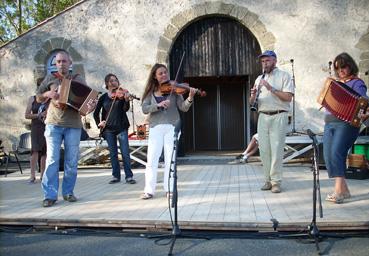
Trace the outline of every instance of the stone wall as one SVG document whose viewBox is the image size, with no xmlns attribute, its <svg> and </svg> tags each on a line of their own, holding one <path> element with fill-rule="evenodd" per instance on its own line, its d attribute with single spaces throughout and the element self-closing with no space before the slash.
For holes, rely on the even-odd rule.
<svg viewBox="0 0 369 256">
<path fill-rule="evenodd" d="M 7 139 L 8 144 L 16 139 L 21 132 L 25 131 L 28 122 L 23 118 L 28 97 L 34 94 L 36 78 L 44 74 L 45 59 L 54 49 L 63 48 L 68 50 L 72 53 L 75 69 L 80 73 L 84 74 L 89 85 L 103 92 L 103 77 L 110 72 L 117 74 L 123 84 L 134 94 L 141 95 L 151 66 L 156 62 L 167 62 L 170 49 L 178 34 L 190 23 L 207 15 L 220 15 L 235 18 L 255 35 L 262 49 L 274 49 L 278 55 L 278 65 L 283 69 L 291 72 L 291 59 L 294 59 L 294 66 L 296 82 L 296 125 L 298 130 L 310 128 L 315 131 L 321 131 L 323 126 L 322 114 L 316 101 L 321 85 L 328 74 L 327 64 L 338 54 L 346 50 L 356 59 L 360 66 L 361 76 L 369 69 L 369 1 L 365 0 L 346 1 L 324 0 L 303 1 L 299 0 L 233 0 L 221 1 L 179 0 L 168 1 L 150 0 L 86 0 L 67 11 L 48 20 L 0 49 L 0 137 Z M 141 124 L 144 118 L 138 101 L 134 101 L 135 122 Z M 368 83 L 368 76 L 364 77 Z"/>
</svg>

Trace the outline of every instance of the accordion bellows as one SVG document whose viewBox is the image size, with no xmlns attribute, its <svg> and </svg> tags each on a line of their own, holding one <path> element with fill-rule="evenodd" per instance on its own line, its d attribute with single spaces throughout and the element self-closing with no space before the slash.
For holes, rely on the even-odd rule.
<svg viewBox="0 0 369 256">
<path fill-rule="evenodd" d="M 355 127 L 360 127 L 361 124 L 360 113 L 365 113 L 368 105 L 368 100 L 364 97 L 359 94 L 345 84 L 335 80 L 331 78 L 327 78 L 325 82 L 324 86 L 317 100 L 319 104 L 320 104 L 324 107 L 337 118 L 341 120 L 349 123 Z"/>
<path fill-rule="evenodd" d="M 93 100 L 97 98 L 98 92 L 92 89 L 86 85 L 76 81 L 67 79 L 63 79 L 60 88 L 60 93 L 59 104 L 64 104 L 69 106 L 81 113 L 82 115 L 86 115 L 88 110 L 88 103 Z"/>
</svg>

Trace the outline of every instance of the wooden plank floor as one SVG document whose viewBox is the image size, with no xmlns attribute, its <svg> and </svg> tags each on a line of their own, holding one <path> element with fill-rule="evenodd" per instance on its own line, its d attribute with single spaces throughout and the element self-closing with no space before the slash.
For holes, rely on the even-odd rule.
<svg viewBox="0 0 369 256">
<path fill-rule="evenodd" d="M 290 165 L 285 167 L 283 186 L 283 192 L 279 194 L 259 190 L 263 183 L 262 167 L 260 163 L 232 165 L 226 164 L 217 164 L 209 162 L 209 164 L 186 164 L 178 166 L 179 189 L 178 216 L 181 227 L 187 229 L 250 230 L 271 229 L 273 225 L 271 218 L 277 221 L 281 230 L 299 230 L 309 224 L 312 218 L 312 195 L 313 177 L 309 165 Z M 139 197 L 144 187 L 144 169 L 133 169 L 137 184 L 132 185 L 121 183 L 111 185 L 107 183 L 111 177 L 111 169 L 80 169 L 78 176 L 75 192 L 79 200 L 75 203 L 64 202 L 61 197 L 55 206 L 48 208 L 43 208 L 41 204 L 43 197 L 39 182 L 31 185 L 26 182 L 30 173 L 27 168 L 22 176 L 18 171 L 0 179 L 0 224 L 18 224 L 77 226 L 90 226 L 157 229 L 170 227 L 170 217 L 168 209 L 168 203 L 162 188 L 162 171 L 158 176 L 159 181 L 157 192 L 152 200 L 141 200 Z M 329 180 L 325 170 L 321 170 L 321 191 L 323 202 L 323 219 L 317 218 L 318 226 L 322 229 L 369 229 L 369 180 L 347 180 L 353 197 L 340 206 L 324 201 L 325 195 L 333 188 L 333 180 Z"/>
</svg>

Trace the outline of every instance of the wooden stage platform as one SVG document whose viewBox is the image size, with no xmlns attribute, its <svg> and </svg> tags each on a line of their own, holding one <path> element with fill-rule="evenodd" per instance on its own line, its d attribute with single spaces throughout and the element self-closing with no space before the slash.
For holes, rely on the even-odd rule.
<svg viewBox="0 0 369 256">
<path fill-rule="evenodd" d="M 187 160 L 186 163 L 178 165 L 179 191 L 178 217 L 180 229 L 251 231 L 273 231 L 273 221 L 277 224 L 276 231 L 302 231 L 310 224 L 312 217 L 312 198 L 313 176 L 309 165 L 286 165 L 283 184 L 283 192 L 279 194 L 259 190 L 263 183 L 261 162 L 233 165 L 208 161 L 201 161 L 196 165 Z M 0 178 L 0 225 L 29 225 L 55 227 L 115 227 L 124 229 L 138 229 L 154 231 L 170 230 L 171 226 L 168 208 L 168 202 L 162 189 L 162 172 L 158 174 L 159 182 L 157 192 L 152 200 L 142 201 L 139 197 L 144 187 L 144 169 L 133 169 L 137 184 L 132 185 L 121 183 L 110 185 L 111 169 L 85 169 L 79 169 L 75 193 L 79 200 L 74 203 L 65 202 L 60 195 L 59 200 L 53 207 L 43 208 L 41 204 L 43 197 L 39 181 L 35 184 L 27 184 L 30 169 L 25 169 L 23 176 L 19 171 Z M 340 206 L 323 200 L 333 186 L 333 180 L 328 180 L 326 170 L 321 170 L 321 188 L 323 203 L 323 219 L 317 218 L 318 227 L 322 230 L 369 230 L 369 180 L 347 180 L 353 197 Z"/>
</svg>

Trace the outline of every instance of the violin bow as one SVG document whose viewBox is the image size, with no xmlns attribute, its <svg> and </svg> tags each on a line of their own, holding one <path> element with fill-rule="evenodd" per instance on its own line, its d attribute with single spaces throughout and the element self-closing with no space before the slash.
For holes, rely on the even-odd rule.
<svg viewBox="0 0 369 256">
<path fill-rule="evenodd" d="M 99 136 L 101 139 L 104 130 L 108 122 L 112 109 L 116 101 L 116 98 L 118 97 L 114 97 L 114 98 L 109 109 L 107 116 L 105 120 L 105 126 L 102 128 L 100 128 L 100 132 Z"/>
<path fill-rule="evenodd" d="M 180 63 L 178 68 L 177 71 L 175 78 L 175 80 L 173 81 L 177 82 L 177 81 L 181 67 L 182 66 L 185 54 L 185 50 L 182 55 Z M 173 91 L 173 89 L 170 94 L 170 96 L 172 95 Z"/>
</svg>

